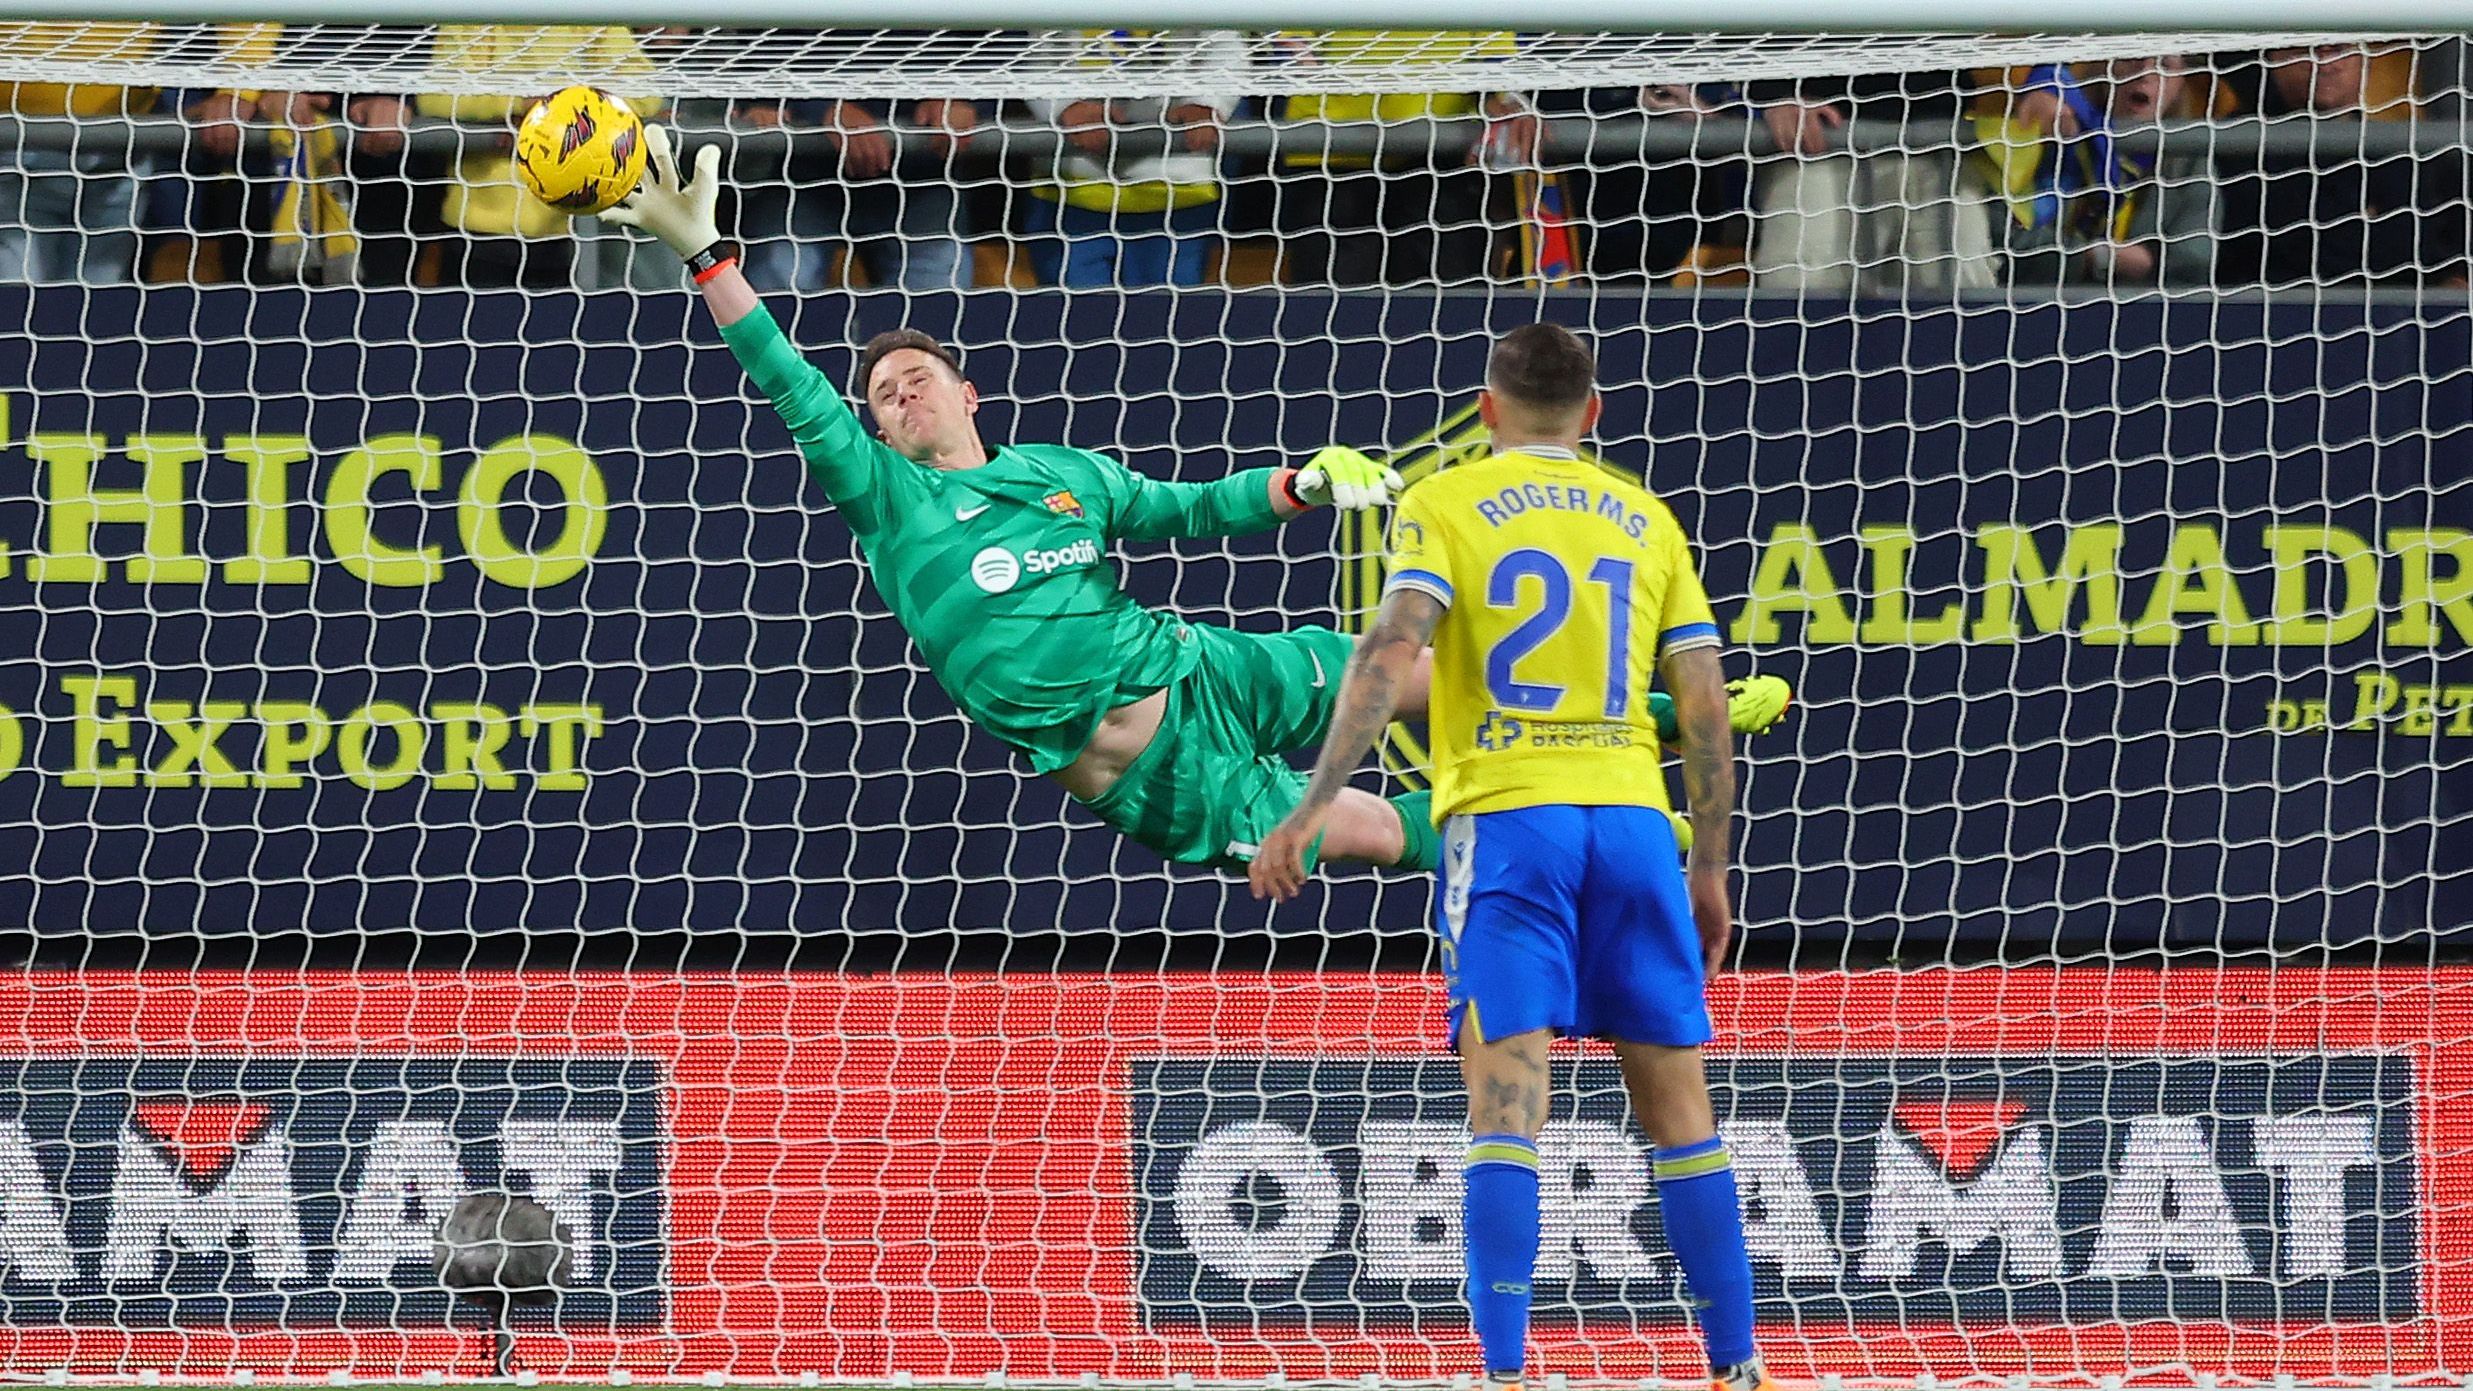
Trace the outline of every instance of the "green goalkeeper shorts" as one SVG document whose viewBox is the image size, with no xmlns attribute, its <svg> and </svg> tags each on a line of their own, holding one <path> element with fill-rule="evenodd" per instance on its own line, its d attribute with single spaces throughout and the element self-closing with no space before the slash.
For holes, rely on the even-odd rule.
<svg viewBox="0 0 2473 1391">
<path fill-rule="evenodd" d="M 1354 637 L 1325 628 L 1307 627 L 1269 636 L 1200 625 L 1189 626 L 1202 655 L 1194 670 L 1169 687 L 1162 722 L 1153 740 L 1108 789 L 1084 804 L 1108 825 L 1173 861 L 1221 867 L 1245 866 L 1263 837 L 1300 801 L 1306 777 L 1278 755 L 1318 744 L 1327 730 L 1347 662 L 1356 646 Z"/>
</svg>

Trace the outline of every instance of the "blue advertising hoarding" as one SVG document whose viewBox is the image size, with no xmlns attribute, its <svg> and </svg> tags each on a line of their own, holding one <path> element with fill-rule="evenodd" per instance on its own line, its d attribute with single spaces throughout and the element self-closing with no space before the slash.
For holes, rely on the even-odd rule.
<svg viewBox="0 0 2473 1391">
<path fill-rule="evenodd" d="M 1722 1058 L 1711 1067 L 1715 1104 L 1746 1199 L 1758 1319 L 1780 1327 L 1998 1327 L 2203 1318 L 2253 1326 L 2324 1319 L 2401 1324 L 2422 1315 L 2413 1064 L 2405 1057 L 2358 1053 L 2286 1058 Z M 1465 1092 L 1456 1060 L 1224 1057 L 1137 1060 L 1131 1079 L 1139 1292 L 1151 1326 L 1289 1324 L 1343 1329 L 1466 1324 L 1461 1168 L 1468 1141 Z M 1545 1219 L 1535 1287 L 1542 1321 L 1591 1329 L 1683 1324 L 1691 1301 L 1659 1218 L 1648 1142 L 1634 1126 L 1616 1062 L 1594 1057 L 1558 1063 L 1540 1153 Z"/>
<path fill-rule="evenodd" d="M 843 529 L 689 297 L 5 290 L 0 299 L 8 483 L 0 487 L 0 708 L 0 922 L 52 934 L 531 930 L 1419 932 L 1424 884 L 1353 874 L 1274 914 L 1216 875 L 1162 869 L 960 722 L 869 588 Z M 1735 671 L 1776 670 L 1800 688 L 1788 726 L 1746 746 L 1743 915 L 1752 934 L 1824 952 L 1849 939 L 1914 957 L 2414 939 L 2473 923 L 2473 317 L 2412 306 L 2188 300 L 1893 311 L 1734 299 L 990 294 L 826 297 L 781 306 L 797 341 L 826 352 L 904 319 L 962 343 L 991 439 L 1066 439 L 1187 480 L 1299 456 L 1328 442 L 1391 446 L 1422 436 L 1474 394 L 1490 332 L 1542 313 L 1593 330 L 1608 387 L 1603 452 L 1670 499 L 1699 543 Z M 1335 619 L 1333 530 L 1317 518 L 1274 536 L 1129 548 L 1128 587 L 1195 619 L 1263 628 Z"/>
<path fill-rule="evenodd" d="M 0 1269 L 0 1308 L 12 1325 L 81 1324 L 111 1327 L 274 1325 L 446 1326 L 452 1304 L 432 1265 L 437 1226 L 465 1192 L 499 1189 L 530 1194 L 569 1229 L 574 1257 L 559 1317 L 576 1326 L 658 1326 L 664 1313 L 665 1203 L 661 1104 L 667 1080 L 658 1064 L 618 1058 L 534 1059 L 427 1056 L 183 1057 L 161 1052 L 153 1056 L 19 1057 L 0 1065 L 0 1183 L 11 1212 L 9 1260 Z"/>
</svg>

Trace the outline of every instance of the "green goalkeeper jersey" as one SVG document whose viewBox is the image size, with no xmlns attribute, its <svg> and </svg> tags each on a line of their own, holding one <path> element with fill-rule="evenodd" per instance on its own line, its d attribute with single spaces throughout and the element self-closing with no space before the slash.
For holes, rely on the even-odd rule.
<svg viewBox="0 0 2473 1391">
<path fill-rule="evenodd" d="M 798 353 L 762 306 L 722 331 L 723 338 L 787 425 L 814 476 L 850 525 L 880 595 L 911 637 L 935 679 L 969 718 L 1025 755 L 1041 774 L 1067 766 L 1082 752 L 1106 713 L 1165 687 L 1195 667 L 1199 650 L 1183 621 L 1138 605 L 1120 589 L 1105 542 L 1232 535 L 1267 529 L 1282 520 L 1271 503 L 1271 469 L 1255 469 L 1202 485 L 1145 478 L 1105 455 L 1059 445 L 1006 445 L 978 469 L 940 470 L 907 459 L 867 433 L 837 388 Z"/>
</svg>

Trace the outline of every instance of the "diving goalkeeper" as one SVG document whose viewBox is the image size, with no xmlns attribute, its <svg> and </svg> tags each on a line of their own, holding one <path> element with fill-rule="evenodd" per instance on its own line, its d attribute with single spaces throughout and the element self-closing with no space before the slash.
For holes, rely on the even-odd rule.
<svg viewBox="0 0 2473 1391">
<path fill-rule="evenodd" d="M 680 254 L 731 350 L 783 419 L 814 476 L 849 524 L 876 586 L 941 686 L 970 720 L 1005 743 L 1110 826 L 1171 860 L 1237 868 L 1298 801 L 1304 778 L 1277 755 L 1320 742 L 1355 639 L 1319 626 L 1264 636 L 1188 622 L 1139 606 L 1118 587 L 1103 548 L 1109 541 L 1230 536 L 1264 530 L 1317 507 L 1378 508 L 1399 490 L 1399 476 L 1354 449 L 1327 448 L 1301 469 L 1257 468 L 1202 485 L 1153 481 L 1098 453 L 1060 445 L 986 446 L 974 424 L 979 398 L 948 349 L 913 329 L 879 334 L 861 353 L 858 380 L 881 436 L 871 439 L 834 384 L 797 353 L 743 276 L 716 223 L 719 148 L 699 150 L 692 183 L 683 180 L 666 129 L 648 129 L 649 168 L 637 191 L 603 217 L 650 232 Z M 1312 858 L 1432 870 L 1438 849 L 1425 791 L 1386 800 L 1354 787 L 1336 799 Z M 1399 703 L 1405 718 L 1422 716 L 1428 666 L 1420 662 Z M 1761 728 L 1783 713 L 1783 683 L 1746 713 Z"/>
</svg>

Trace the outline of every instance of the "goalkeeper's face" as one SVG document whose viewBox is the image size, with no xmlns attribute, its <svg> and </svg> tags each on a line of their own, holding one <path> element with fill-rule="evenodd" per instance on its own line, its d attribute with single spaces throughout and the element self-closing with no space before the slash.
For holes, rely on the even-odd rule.
<svg viewBox="0 0 2473 1391">
<path fill-rule="evenodd" d="M 897 452 L 919 463 L 933 463 L 939 456 L 971 453 L 977 438 L 975 418 L 980 403 L 975 388 L 948 363 L 922 350 L 903 349 L 887 354 L 874 367 L 868 383 L 869 404 L 883 440 Z"/>
</svg>

